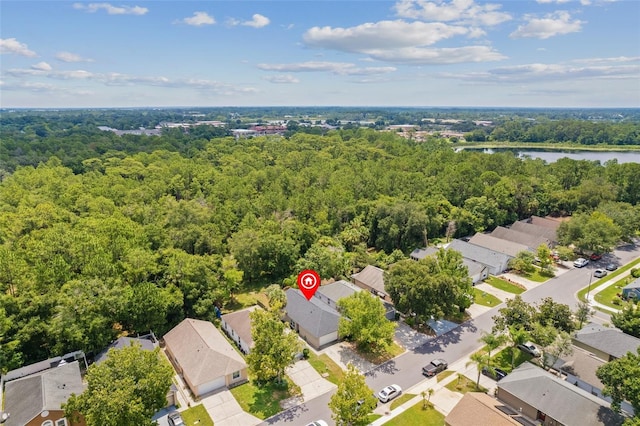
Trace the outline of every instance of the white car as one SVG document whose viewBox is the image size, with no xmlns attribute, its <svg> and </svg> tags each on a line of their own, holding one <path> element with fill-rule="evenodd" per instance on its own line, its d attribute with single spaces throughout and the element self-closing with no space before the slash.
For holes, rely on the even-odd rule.
<svg viewBox="0 0 640 426">
<path fill-rule="evenodd" d="M 316 420 L 318 421 L 314 421 L 306 425 L 307 426 L 328 426 L 327 422 L 326 422 L 323 420 Z"/>
<path fill-rule="evenodd" d="M 586 266 L 589 262 L 590 261 L 584 258 L 577 258 L 573 263 L 574 267 L 579 268 Z"/>
<path fill-rule="evenodd" d="M 385 403 L 395 398 L 400 395 L 402 391 L 399 385 L 394 384 L 386 387 L 379 392 L 377 396 L 379 400 L 383 403 Z"/>
<path fill-rule="evenodd" d="M 538 357 L 542 356 L 540 351 L 533 343 L 528 341 L 523 344 L 518 345 L 517 347 L 524 352 L 529 354 L 534 357 Z"/>
</svg>

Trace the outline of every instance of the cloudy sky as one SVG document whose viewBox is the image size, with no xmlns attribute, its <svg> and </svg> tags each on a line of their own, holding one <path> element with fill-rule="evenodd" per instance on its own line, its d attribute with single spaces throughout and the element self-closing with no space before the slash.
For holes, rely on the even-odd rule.
<svg viewBox="0 0 640 426">
<path fill-rule="evenodd" d="M 0 6 L 0 107 L 120 107 L 171 106 L 467 106 L 560 107 L 640 107 L 640 0 L 500 0 L 492 1 L 468 0 L 328 1 L 322 0 L 81 2 L 2 0 Z"/>
</svg>

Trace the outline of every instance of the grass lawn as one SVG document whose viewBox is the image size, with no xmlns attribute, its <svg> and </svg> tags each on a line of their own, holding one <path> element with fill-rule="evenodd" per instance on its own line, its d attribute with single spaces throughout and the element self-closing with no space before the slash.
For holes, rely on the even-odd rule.
<svg viewBox="0 0 640 426">
<path fill-rule="evenodd" d="M 373 422 L 383 416 L 379 414 L 370 414 L 368 417 L 368 422 L 369 424 L 373 423 Z"/>
<path fill-rule="evenodd" d="M 411 399 L 417 395 L 413 394 L 403 394 L 399 397 L 395 399 L 394 399 L 390 405 L 390 410 L 392 410 L 400 406 Z"/>
<path fill-rule="evenodd" d="M 532 359 L 531 355 L 525 353 L 517 348 L 508 347 L 503 349 L 494 355 L 491 359 L 491 366 L 495 368 L 499 368 L 509 373 L 512 371 L 511 365 L 512 355 L 511 348 L 516 352 L 516 356 L 514 364 L 514 367 L 516 367 L 523 363 Z"/>
<path fill-rule="evenodd" d="M 616 295 L 622 293 L 622 288 L 635 279 L 630 275 L 627 276 L 616 281 L 614 283 L 603 290 L 597 293 L 594 297 L 595 300 L 600 303 L 610 307 L 613 309 L 621 309 L 623 300 Z M 618 301 L 618 305 L 614 304 L 614 300 Z"/>
<path fill-rule="evenodd" d="M 254 291 L 247 291 L 249 292 L 238 293 L 234 295 L 234 302 L 231 302 L 225 306 L 224 313 L 230 312 L 238 310 L 258 304 L 259 300 L 263 306 L 268 306 L 268 300 L 267 296 L 263 293 Z"/>
<path fill-rule="evenodd" d="M 283 385 L 281 384 L 269 383 L 259 387 L 252 381 L 246 383 L 231 389 L 231 392 L 243 410 L 263 420 L 276 414 L 282 410 L 279 403 L 283 400 L 298 394 L 299 390 L 288 377 Z"/>
<path fill-rule="evenodd" d="M 553 277 L 553 275 L 542 274 L 538 268 L 536 268 L 536 270 L 532 273 L 524 275 L 524 277 L 532 281 L 541 283 L 546 281 Z"/>
<path fill-rule="evenodd" d="M 476 381 L 470 379 L 463 375 L 458 374 L 458 378 L 452 381 L 444 387 L 454 392 L 458 392 L 464 394 L 468 392 L 488 392 L 488 390 L 482 386 L 476 387 Z"/>
<path fill-rule="evenodd" d="M 180 413 L 185 423 L 185 425 L 190 426 L 194 425 L 203 426 L 213 426 L 214 424 L 212 420 L 203 405 L 199 404 L 188 409 Z"/>
<path fill-rule="evenodd" d="M 432 408 L 422 409 L 423 402 L 419 402 L 401 414 L 383 424 L 389 426 L 404 426 L 409 425 L 432 426 L 444 426 L 444 415 Z"/>
<path fill-rule="evenodd" d="M 494 307 L 503 302 L 496 297 L 483 291 L 479 289 L 474 287 L 474 303 L 484 306 L 490 307 Z"/>
<path fill-rule="evenodd" d="M 590 286 L 588 285 L 578 292 L 578 299 L 584 302 L 586 301 L 586 294 L 590 289 L 592 290 L 605 282 L 614 278 L 618 276 L 632 268 L 640 264 L 640 259 L 636 260 L 622 267 L 617 270 L 610 273 L 606 276 L 594 282 L 592 282 Z"/>
<path fill-rule="evenodd" d="M 519 294 L 523 293 L 526 289 L 525 287 L 519 284 L 509 282 L 503 279 L 492 276 L 489 276 L 484 282 L 498 289 L 511 293 L 515 294 Z"/>
<path fill-rule="evenodd" d="M 309 351 L 309 356 L 308 360 L 312 367 L 321 375 L 328 374 L 325 378 L 329 381 L 337 385 L 341 382 L 344 376 L 344 372 L 339 365 L 334 362 L 329 356 L 325 354 L 317 355 L 311 351 Z"/>
<path fill-rule="evenodd" d="M 436 378 L 437 378 L 437 382 L 440 382 L 448 377 L 453 374 L 454 374 L 454 371 L 450 370 L 445 370 L 437 375 Z"/>
<path fill-rule="evenodd" d="M 403 353 L 406 350 L 394 342 L 387 352 L 383 353 L 370 353 L 357 350 L 356 346 L 352 344 L 352 349 L 360 355 L 361 357 L 370 362 L 377 365 L 387 361 Z"/>
</svg>

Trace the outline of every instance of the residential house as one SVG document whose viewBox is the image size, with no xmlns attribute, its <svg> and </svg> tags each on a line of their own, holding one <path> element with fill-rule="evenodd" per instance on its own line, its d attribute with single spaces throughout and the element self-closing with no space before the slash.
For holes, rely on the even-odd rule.
<svg viewBox="0 0 640 426">
<path fill-rule="evenodd" d="M 520 244 L 527 246 L 531 250 L 536 250 L 539 246 L 544 244 L 548 247 L 551 247 L 551 242 L 546 238 L 518 231 L 500 226 L 499 226 L 493 230 L 490 235 L 494 237 Z"/>
<path fill-rule="evenodd" d="M 108 353 L 111 349 L 117 350 L 122 348 L 131 346 L 133 344 L 137 344 L 144 350 L 152 351 L 159 345 L 154 334 L 149 334 L 147 335 L 133 338 L 131 337 L 121 337 L 113 342 L 96 356 L 94 360 L 96 364 L 103 362 L 107 359 Z"/>
<path fill-rule="evenodd" d="M 542 237 L 550 241 L 552 245 L 557 244 L 557 237 L 556 228 L 552 228 L 547 226 L 538 225 L 524 221 L 516 221 L 511 225 L 510 229 L 516 231 L 526 233 L 535 236 Z"/>
<path fill-rule="evenodd" d="M 247 364 L 243 358 L 221 333 L 211 322 L 187 318 L 171 330 L 164 336 L 165 352 L 176 370 L 182 377 L 193 394 L 197 397 L 222 388 L 234 386 L 247 381 Z"/>
<path fill-rule="evenodd" d="M 78 361 L 69 362 L 61 361 L 58 365 L 40 372 L 6 382 L 4 389 L 4 406 L 3 411 L 10 414 L 9 418 L 5 421 L 4 426 L 85 426 L 84 419 L 73 423 L 65 418 L 62 406 L 72 394 L 81 394 L 84 390 L 80 369 Z"/>
<path fill-rule="evenodd" d="M 257 309 L 261 309 L 257 306 L 253 306 L 234 312 L 222 315 L 221 318 L 221 327 L 227 334 L 238 346 L 244 354 L 248 354 L 252 349 L 254 344 L 251 332 L 251 324 L 250 313 Z"/>
<path fill-rule="evenodd" d="M 547 217 L 540 217 L 534 215 L 527 219 L 521 221 L 532 224 L 537 226 L 541 226 L 557 230 L 561 223 L 562 223 L 563 219 L 559 218 Z"/>
<path fill-rule="evenodd" d="M 337 302 L 341 299 L 352 295 L 357 292 L 362 291 L 360 287 L 352 283 L 342 280 L 320 286 L 314 295 L 316 297 L 330 306 L 337 310 Z M 379 300 L 383 305 L 385 309 L 385 317 L 390 320 L 395 320 L 395 310 L 392 304 L 382 299 Z"/>
<path fill-rule="evenodd" d="M 451 242 L 446 248 L 459 251 L 462 255 L 465 258 L 484 265 L 487 267 L 487 272 L 492 275 L 498 275 L 508 269 L 508 262 L 512 257 L 502 253 L 483 247 L 460 240 L 456 239 Z"/>
<path fill-rule="evenodd" d="M 476 233 L 469 241 L 469 243 L 489 249 L 506 255 L 514 259 L 521 251 L 530 251 L 529 247 L 525 245 L 511 241 L 498 238 L 488 234 Z"/>
<path fill-rule="evenodd" d="M 359 272 L 351 276 L 354 283 L 361 288 L 367 290 L 388 302 L 392 302 L 390 297 L 385 288 L 384 281 L 384 272 L 382 269 L 372 265 L 368 265 Z"/>
<path fill-rule="evenodd" d="M 294 288 L 290 288 L 286 291 L 287 301 L 285 309 L 285 320 L 290 323 L 291 328 L 295 330 L 303 339 L 313 347 L 317 349 L 334 342 L 338 340 L 338 326 L 340 315 L 336 309 L 317 297 L 312 297 L 309 301 L 304 297 L 299 289 Z"/>
<path fill-rule="evenodd" d="M 622 297 L 625 299 L 633 299 L 640 300 L 640 278 L 633 281 L 622 288 Z"/>
<path fill-rule="evenodd" d="M 576 332 L 572 339 L 574 345 L 591 353 L 603 361 L 608 362 L 625 356 L 628 352 L 637 353 L 637 350 L 640 345 L 640 339 L 627 334 L 615 328 L 609 328 L 593 323 L 589 323 L 580 330 Z"/>
<path fill-rule="evenodd" d="M 513 417 L 519 417 L 518 412 L 506 406 L 496 399 L 484 393 L 478 392 L 469 392 L 457 403 L 445 418 L 445 426 L 521 426 L 521 422 L 516 421 Z"/>
<path fill-rule="evenodd" d="M 489 267 L 486 265 L 477 261 L 463 256 L 462 262 L 467 268 L 469 277 L 471 278 L 474 285 L 478 282 L 487 278 L 489 274 Z M 440 249 L 432 247 L 422 248 L 416 249 L 410 254 L 410 258 L 417 261 L 427 256 L 434 255 Z"/>
<path fill-rule="evenodd" d="M 610 409 L 608 403 L 546 371 L 531 363 L 524 363 L 497 383 L 496 397 L 522 415 L 536 421 L 545 426 L 595 426 L 600 425 L 613 426 L 622 425 L 624 418 Z"/>
</svg>

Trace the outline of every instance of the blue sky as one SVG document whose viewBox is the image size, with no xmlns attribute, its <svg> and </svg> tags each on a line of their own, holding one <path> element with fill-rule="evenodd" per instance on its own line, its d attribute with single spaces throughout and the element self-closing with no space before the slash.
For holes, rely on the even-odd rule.
<svg viewBox="0 0 640 426">
<path fill-rule="evenodd" d="M 0 1 L 0 107 L 6 107 L 285 106 L 471 106 L 542 107 L 640 107 L 640 0 L 537 0 L 481 1 L 477 0 L 321 1 L 144 1 L 130 2 Z"/>
</svg>

